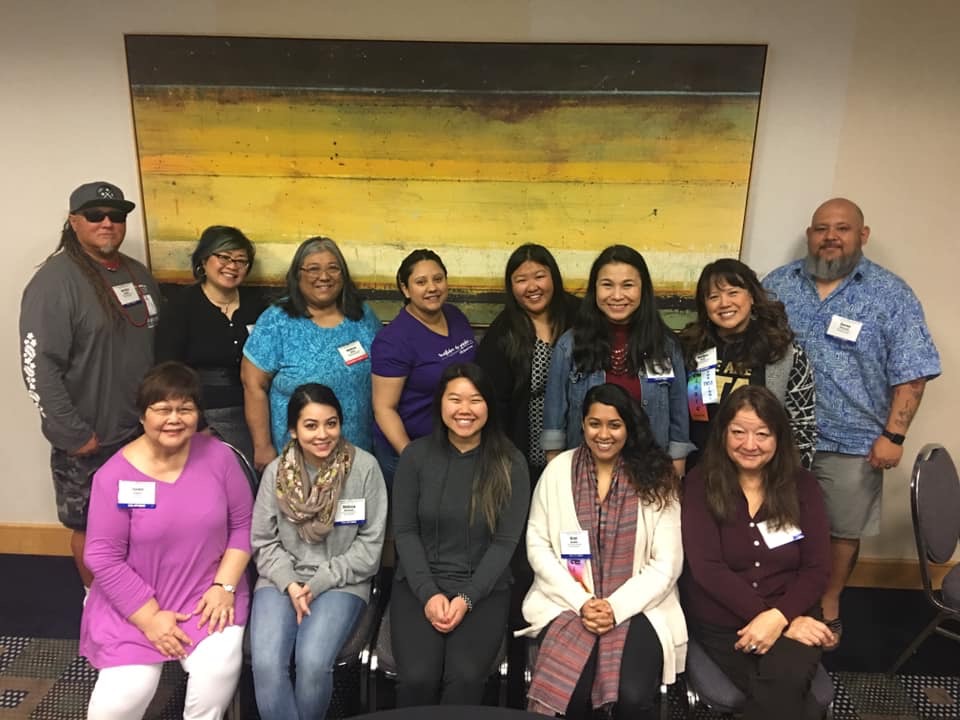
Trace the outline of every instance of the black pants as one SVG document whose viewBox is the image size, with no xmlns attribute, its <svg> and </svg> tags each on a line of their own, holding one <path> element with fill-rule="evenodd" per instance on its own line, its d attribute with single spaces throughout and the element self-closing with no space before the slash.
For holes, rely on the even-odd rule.
<svg viewBox="0 0 960 720">
<path fill-rule="evenodd" d="M 822 717 L 822 712 L 809 690 L 817 670 L 821 655 L 821 649 L 781 636 L 765 655 L 757 655 L 735 650 L 734 645 L 739 639 L 735 631 L 690 623 L 690 631 L 707 653 L 729 678 L 748 698 L 743 713 L 743 720 L 815 720 Z"/>
<path fill-rule="evenodd" d="M 654 709 L 659 688 L 662 682 L 663 656 L 660 640 L 646 616 L 641 613 L 631 618 L 622 653 L 617 702 L 614 713 L 615 720 L 647 720 L 655 717 Z M 591 695 L 596 671 L 599 643 L 595 642 L 593 650 L 586 664 L 570 699 L 565 716 L 569 720 L 589 720 L 593 714 Z"/>
<path fill-rule="evenodd" d="M 391 600 L 391 623 L 392 641 L 398 672 L 397 707 L 442 704 L 477 705 L 482 703 L 484 687 L 493 667 L 497 654 L 505 635 L 509 605 L 509 590 L 495 591 L 481 601 L 475 602 L 473 610 L 467 613 L 459 626 L 447 634 L 437 632 L 425 617 L 423 605 L 403 580 L 393 584 Z"/>
</svg>

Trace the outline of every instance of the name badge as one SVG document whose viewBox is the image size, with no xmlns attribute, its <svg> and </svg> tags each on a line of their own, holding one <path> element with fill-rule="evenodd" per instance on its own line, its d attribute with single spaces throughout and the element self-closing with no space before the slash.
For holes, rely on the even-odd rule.
<svg viewBox="0 0 960 720">
<path fill-rule="evenodd" d="M 133 282 L 129 282 L 112 286 L 112 289 L 121 305 L 126 307 L 136 304 L 140 302 L 140 297 L 136 288 Z"/>
<path fill-rule="evenodd" d="M 357 499 L 342 499 L 338 500 L 337 508 L 334 519 L 334 525 L 356 525 L 365 523 L 365 498 Z"/>
<path fill-rule="evenodd" d="M 157 307 L 152 297 L 149 293 L 144 293 L 144 301 L 149 315 L 153 316 L 157 315 Z"/>
<path fill-rule="evenodd" d="M 134 481 L 120 480 L 118 484 L 117 507 L 122 508 L 141 508 L 152 509 L 156 507 L 156 483 L 152 481 Z"/>
<path fill-rule="evenodd" d="M 668 357 L 660 361 L 654 361 L 650 359 L 644 359 L 645 372 L 648 382 L 657 382 L 672 381 L 675 377 L 671 361 Z"/>
<path fill-rule="evenodd" d="M 713 347 L 696 354 L 695 359 L 696 365 L 696 369 L 715 368 L 718 364 L 718 356 L 716 347 Z"/>
<path fill-rule="evenodd" d="M 704 403 L 701 385 L 701 374 L 697 372 L 691 372 L 688 377 L 688 408 L 691 419 L 695 421 L 704 422 L 709 422 L 709 413 Z"/>
<path fill-rule="evenodd" d="M 804 538 L 804 534 L 797 526 L 789 526 L 774 530 L 769 527 L 766 520 L 756 525 L 761 534 L 768 548 L 773 549 L 799 540 Z"/>
<path fill-rule="evenodd" d="M 368 358 L 368 355 L 359 341 L 354 341 L 345 345 L 338 347 L 338 351 L 346 364 L 348 366 L 358 363 Z"/>
<path fill-rule="evenodd" d="M 714 404 L 719 403 L 719 393 L 717 383 L 716 367 L 709 367 L 700 371 L 701 379 L 701 391 L 704 404 Z"/>
<path fill-rule="evenodd" d="M 862 322 L 845 318 L 838 315 L 833 315 L 827 330 L 827 335 L 849 342 L 856 342 L 863 325 Z"/>
<path fill-rule="evenodd" d="M 560 532 L 560 541 L 561 557 L 565 559 L 591 559 L 589 535 L 587 531 Z"/>
</svg>

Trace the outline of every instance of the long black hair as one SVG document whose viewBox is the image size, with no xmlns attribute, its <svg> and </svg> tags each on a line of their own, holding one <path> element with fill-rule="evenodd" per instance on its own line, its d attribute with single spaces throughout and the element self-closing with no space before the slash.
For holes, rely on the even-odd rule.
<svg viewBox="0 0 960 720">
<path fill-rule="evenodd" d="M 97 301 L 107 316 L 116 324 L 122 324 L 126 322 L 123 309 L 115 300 L 113 293 L 101 276 L 97 261 L 90 257 L 83 248 L 76 233 L 68 219 L 64 224 L 59 243 L 56 249 L 47 259 L 48 260 L 61 251 L 69 257 L 79 268 L 93 288 Z M 137 278 L 131 278 L 135 283 Z"/>
<path fill-rule="evenodd" d="M 510 256 L 506 264 L 504 276 L 505 297 L 502 323 L 506 323 L 506 330 L 501 339 L 502 349 L 513 372 L 518 387 L 529 381 L 536 333 L 531 319 L 517 301 L 512 288 L 512 276 L 523 263 L 532 262 L 542 266 L 548 270 L 553 284 L 553 296 L 547 308 L 551 329 L 551 337 L 554 342 L 572 323 L 574 314 L 571 304 L 564 290 L 562 277 L 557 262 L 548 249 L 541 245 L 530 243 L 519 246 Z"/>
<path fill-rule="evenodd" d="M 358 322 L 363 316 L 363 299 L 352 279 L 345 258 L 336 243 L 329 237 L 317 236 L 305 240 L 297 249 L 286 275 L 287 295 L 278 302 L 289 317 L 311 317 L 307 302 L 300 288 L 300 276 L 302 264 L 309 255 L 321 252 L 329 252 L 334 256 L 341 270 L 342 290 L 336 302 L 338 308 L 346 318 Z"/>
<path fill-rule="evenodd" d="M 744 409 L 751 410 L 766 424 L 776 441 L 776 449 L 772 458 L 761 470 L 764 495 L 763 508 L 772 527 L 776 529 L 799 524 L 799 502 L 795 478 L 800 462 L 787 415 L 782 405 L 765 386 L 747 385 L 732 392 L 721 404 L 716 417 L 712 422 L 704 454 L 703 467 L 707 504 L 717 522 L 727 522 L 733 517 L 736 503 L 742 494 L 739 478 L 739 470 L 727 453 L 726 442 L 729 426 L 738 412 Z"/>
<path fill-rule="evenodd" d="M 495 398 L 492 385 L 484 372 L 478 365 L 471 363 L 457 363 L 447 367 L 441 375 L 433 400 L 433 441 L 445 445 L 449 443 L 447 426 L 442 422 L 441 411 L 442 402 L 448 383 L 460 377 L 471 382 L 486 402 L 487 410 L 487 420 L 481 431 L 477 471 L 473 479 L 470 513 L 472 523 L 478 511 L 482 514 L 491 533 L 495 531 L 499 513 L 508 503 L 512 494 L 511 471 L 516 449 L 504 433 L 496 409 Z"/>
<path fill-rule="evenodd" d="M 725 358 L 743 369 L 757 367 L 776 362 L 785 356 L 794 339 L 794 334 L 790 327 L 783 303 L 770 297 L 754 271 L 746 264 L 736 259 L 722 258 L 706 265 L 703 269 L 697 284 L 696 297 L 697 319 L 686 326 L 680 335 L 688 368 L 696 368 L 695 356 L 700 352 L 720 345 L 722 341 L 707 312 L 706 301 L 713 286 L 729 286 L 741 288 L 750 294 L 753 303 L 751 320 L 741 341 L 730 346 L 734 356 Z"/>
<path fill-rule="evenodd" d="M 629 329 L 627 355 L 628 369 L 633 375 L 642 368 L 645 359 L 662 363 L 670 358 L 668 343 L 673 342 L 672 334 L 658 312 L 651 277 L 646 263 L 641 254 L 632 248 L 624 245 L 613 245 L 602 251 L 591 267 L 587 289 L 573 325 L 573 363 L 577 370 L 584 373 L 610 369 L 611 339 L 608 319 L 598 307 L 596 297 L 598 276 L 602 268 L 613 263 L 622 263 L 632 266 L 638 271 L 641 281 L 641 294 L 639 306 L 627 323 Z"/>
<path fill-rule="evenodd" d="M 593 387 L 586 393 L 582 408 L 582 418 L 585 422 L 589 414 L 591 406 L 598 403 L 614 408 L 624 423 L 626 438 L 621 457 L 627 478 L 636 489 L 643 503 L 655 505 L 657 509 L 661 509 L 677 499 L 678 478 L 671 457 L 656 444 L 646 414 L 624 389 L 611 383 L 605 383 Z"/>
</svg>

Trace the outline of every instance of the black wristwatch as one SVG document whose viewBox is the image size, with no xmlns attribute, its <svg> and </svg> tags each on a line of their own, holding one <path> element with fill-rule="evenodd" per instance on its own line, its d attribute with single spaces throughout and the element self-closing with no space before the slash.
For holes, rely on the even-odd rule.
<svg viewBox="0 0 960 720">
<path fill-rule="evenodd" d="M 896 433 L 890 431 L 885 428 L 882 432 L 882 436 L 883 436 L 896 445 L 902 446 L 905 440 L 905 435 Z"/>
</svg>

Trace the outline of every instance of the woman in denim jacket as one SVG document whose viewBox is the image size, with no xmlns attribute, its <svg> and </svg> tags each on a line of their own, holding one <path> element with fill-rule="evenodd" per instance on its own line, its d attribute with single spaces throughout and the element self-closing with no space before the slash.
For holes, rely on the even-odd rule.
<svg viewBox="0 0 960 720">
<path fill-rule="evenodd" d="M 542 445 L 550 459 L 562 450 L 577 447 L 582 439 L 581 420 L 583 399 L 590 388 L 608 381 L 621 386 L 641 405 L 649 419 L 656 443 L 670 455 L 680 476 L 684 474 L 686 456 L 695 448 L 690 442 L 686 395 L 686 374 L 680 344 L 658 314 L 649 271 L 641 253 L 625 245 L 615 245 L 605 249 L 592 264 L 586 293 L 572 328 L 560 337 L 553 352 L 546 388 Z"/>
</svg>

